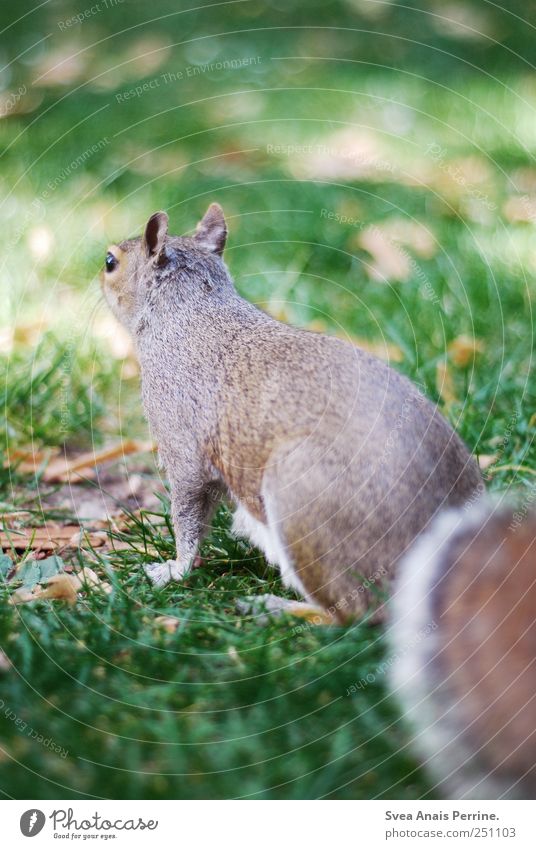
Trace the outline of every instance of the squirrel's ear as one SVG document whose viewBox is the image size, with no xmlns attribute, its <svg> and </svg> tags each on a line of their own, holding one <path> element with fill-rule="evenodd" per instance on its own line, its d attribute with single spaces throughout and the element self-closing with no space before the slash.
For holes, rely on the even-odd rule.
<svg viewBox="0 0 536 849">
<path fill-rule="evenodd" d="M 215 253 L 221 256 L 225 247 L 227 235 L 227 228 L 222 208 L 218 203 L 212 203 L 208 208 L 204 216 L 198 224 L 193 238 L 205 249 Z"/>
<path fill-rule="evenodd" d="M 151 258 L 159 255 L 162 250 L 168 230 L 168 215 L 164 212 L 155 212 L 149 219 L 146 225 L 143 240 L 144 247 L 147 257 Z"/>
</svg>

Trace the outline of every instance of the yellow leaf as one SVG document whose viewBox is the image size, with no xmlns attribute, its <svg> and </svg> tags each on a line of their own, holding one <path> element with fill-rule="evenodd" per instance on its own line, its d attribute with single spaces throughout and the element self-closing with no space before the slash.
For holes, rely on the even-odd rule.
<svg viewBox="0 0 536 849">
<path fill-rule="evenodd" d="M 62 573 L 52 577 L 48 580 L 45 588 L 37 592 L 34 597 L 41 600 L 46 599 L 62 600 L 72 605 L 76 604 L 77 598 L 77 588 L 79 588 L 80 583 L 78 579 L 71 575 Z"/>
<path fill-rule="evenodd" d="M 436 371 L 436 388 L 441 398 L 447 406 L 458 399 L 455 391 L 454 382 L 447 361 L 437 362 Z"/>
<path fill-rule="evenodd" d="M 464 367 L 474 360 L 477 354 L 483 352 L 484 348 L 484 343 L 480 340 L 465 334 L 461 334 L 448 345 L 448 349 L 452 362 L 459 367 Z"/>
</svg>

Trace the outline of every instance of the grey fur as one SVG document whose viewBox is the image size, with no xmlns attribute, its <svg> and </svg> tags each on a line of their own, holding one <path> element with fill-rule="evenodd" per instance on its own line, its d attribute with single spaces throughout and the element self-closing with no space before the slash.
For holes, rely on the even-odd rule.
<svg viewBox="0 0 536 849">
<path fill-rule="evenodd" d="M 177 561 L 155 565 L 150 574 L 157 583 L 180 577 L 189 569 L 219 496 L 226 494 L 246 508 L 262 534 L 270 528 L 303 593 L 342 620 L 379 606 L 378 591 L 388 586 L 398 559 L 440 509 L 469 500 L 483 484 L 475 461 L 445 419 L 409 380 L 366 352 L 339 339 L 302 330 L 277 322 L 238 295 L 220 254 L 227 234 L 221 209 L 213 203 L 192 238 L 166 236 L 159 253 L 149 257 L 143 247 L 148 237 L 122 243 L 116 251 L 120 259 L 118 270 L 104 276 L 104 291 L 115 314 L 132 332 L 140 363 L 144 407 L 169 479 L 177 550 Z"/>
</svg>

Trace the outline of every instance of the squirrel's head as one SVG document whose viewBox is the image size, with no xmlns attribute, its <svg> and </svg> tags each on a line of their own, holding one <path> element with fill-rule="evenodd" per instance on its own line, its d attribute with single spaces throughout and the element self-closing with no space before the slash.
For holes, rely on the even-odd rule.
<svg viewBox="0 0 536 849">
<path fill-rule="evenodd" d="M 164 212 L 156 212 L 148 219 L 143 236 L 111 245 L 107 250 L 104 269 L 101 274 L 101 283 L 105 297 L 117 318 L 131 330 L 135 329 L 140 314 L 159 284 L 165 283 L 180 290 L 178 294 L 185 298 L 193 294 L 210 291 L 227 278 L 221 257 L 225 246 L 227 229 L 222 208 L 217 203 L 212 203 L 199 223 L 193 236 L 176 237 L 168 235 L 168 215 Z"/>
</svg>

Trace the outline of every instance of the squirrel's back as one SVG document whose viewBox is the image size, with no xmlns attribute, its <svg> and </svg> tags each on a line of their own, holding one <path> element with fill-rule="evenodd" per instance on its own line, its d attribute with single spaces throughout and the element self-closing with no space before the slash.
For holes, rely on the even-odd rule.
<svg viewBox="0 0 536 849">
<path fill-rule="evenodd" d="M 453 510 L 442 516 L 416 544 L 401 564 L 392 604 L 391 649 L 393 653 L 392 685 L 414 730 L 414 745 L 441 789 L 454 798 L 536 798 L 536 514 L 483 502 L 468 512 Z"/>
</svg>

